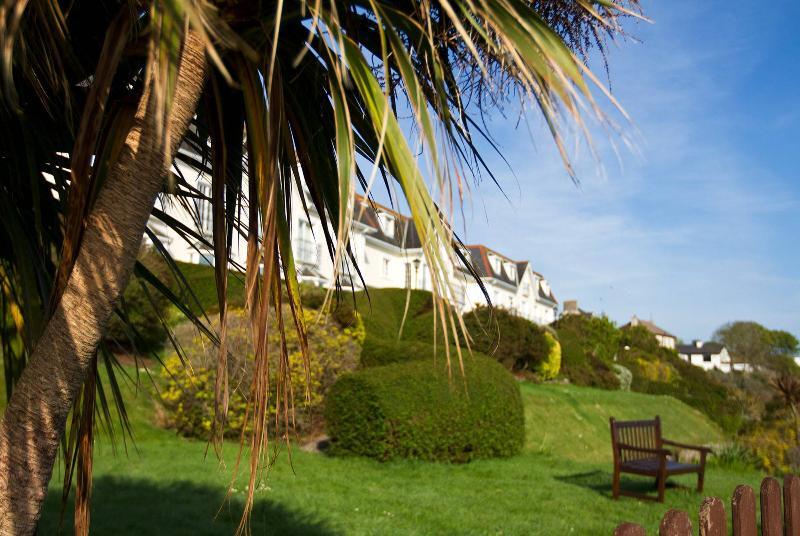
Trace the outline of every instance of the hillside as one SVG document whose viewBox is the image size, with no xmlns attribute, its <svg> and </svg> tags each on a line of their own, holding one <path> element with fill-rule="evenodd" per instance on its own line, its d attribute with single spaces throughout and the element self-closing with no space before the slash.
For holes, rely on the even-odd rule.
<svg viewBox="0 0 800 536">
<path fill-rule="evenodd" d="M 574 386 L 538 385 L 523 383 L 521 387 L 526 408 L 527 448 L 519 455 L 509 459 L 485 460 L 459 465 L 406 461 L 382 463 L 362 458 L 335 458 L 295 449 L 292 467 L 283 455 L 270 471 L 269 480 L 259 485 L 253 519 L 254 533 L 309 534 L 524 534 L 610 534 L 617 522 L 628 520 L 643 524 L 654 535 L 664 510 L 677 508 L 696 512 L 703 497 L 693 491 L 692 477 L 672 479 L 682 487 L 669 487 L 666 504 L 611 499 L 607 415 L 634 418 L 661 414 L 673 438 L 712 443 L 720 434 L 702 415 L 670 397 L 614 392 Z M 114 452 L 104 435 L 98 437 L 95 460 L 95 489 L 92 517 L 93 529 L 99 534 L 158 534 L 166 527 L 181 527 L 181 534 L 232 534 L 245 496 L 244 478 L 239 479 L 225 508 L 215 517 L 224 501 L 230 472 L 219 467 L 212 454 L 206 457 L 206 442 L 179 438 L 173 432 L 156 427 L 152 389 L 145 378 L 138 392 L 126 382 L 123 389 L 136 436 L 136 447 Z M 751 471 L 742 472 L 711 466 L 706 481 L 708 494 L 724 497 L 739 483 L 757 484 L 762 475 Z M 57 467 L 40 529 L 43 534 L 58 532 L 61 465 Z M 225 448 L 228 463 L 236 457 L 236 445 L 229 442 Z M 72 510 L 67 508 L 67 527 Z M 137 373 L 129 367 L 131 378 Z"/>
<path fill-rule="evenodd" d="M 568 385 L 538 385 L 526 382 L 521 385 L 526 421 L 526 448 L 533 452 L 580 462 L 610 462 L 611 456 L 608 421 L 611 416 L 622 420 L 645 419 L 660 415 L 665 436 L 683 442 L 702 444 L 711 444 L 723 441 L 723 435 L 719 428 L 699 411 L 669 396 L 650 395 L 631 392 L 613 391 Z"/>
</svg>

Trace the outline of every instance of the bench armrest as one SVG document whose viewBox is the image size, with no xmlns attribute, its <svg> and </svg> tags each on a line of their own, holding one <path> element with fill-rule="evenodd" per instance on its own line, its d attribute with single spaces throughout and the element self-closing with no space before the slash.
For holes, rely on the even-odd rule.
<svg viewBox="0 0 800 536">
<path fill-rule="evenodd" d="M 664 456 L 673 454 L 672 452 L 666 449 L 660 449 L 640 447 L 635 446 L 623 443 L 618 443 L 617 446 L 620 450 L 629 450 L 639 452 L 648 453 L 660 456 L 664 455 Z"/>
<path fill-rule="evenodd" d="M 704 452 L 709 453 L 713 450 L 707 447 L 695 445 L 685 444 L 673 441 L 666 439 L 662 439 L 662 443 L 676 447 L 688 450 L 694 450 L 700 452 Z"/>
</svg>

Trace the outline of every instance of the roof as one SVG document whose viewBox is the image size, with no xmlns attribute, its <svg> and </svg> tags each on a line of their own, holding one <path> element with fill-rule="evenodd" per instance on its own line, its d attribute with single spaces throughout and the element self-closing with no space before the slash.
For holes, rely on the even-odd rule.
<svg viewBox="0 0 800 536">
<path fill-rule="evenodd" d="M 621 329 L 626 329 L 636 325 L 640 325 L 644 327 L 649 331 L 655 335 L 674 338 L 677 339 L 677 337 L 650 321 L 638 319 L 635 315 L 630 323 L 623 325 Z"/>
<path fill-rule="evenodd" d="M 538 293 L 541 298 L 545 299 L 557 304 L 558 302 L 553 293 L 551 289 L 549 289 L 546 292 L 540 280 L 539 285 Z"/>
<path fill-rule="evenodd" d="M 354 215 L 354 220 L 371 229 L 369 236 L 389 245 L 405 249 L 421 248 L 421 240 L 411 217 L 401 214 L 395 210 L 358 195 L 355 200 Z M 530 266 L 530 261 L 515 261 L 504 255 L 483 245 L 466 245 L 465 252 L 477 275 L 482 278 L 492 278 L 514 287 L 518 286 L 525 272 Z M 537 291 L 540 298 L 558 303 L 551 290 L 544 291 L 541 281 L 545 276 L 531 269 L 531 273 L 540 278 Z M 381 214 L 390 215 L 396 221 L 391 235 L 386 234 L 380 223 Z M 489 260 L 490 253 L 498 257 L 503 261 L 498 272 L 493 269 Z M 506 271 L 506 263 L 513 263 L 514 269 Z"/>
<path fill-rule="evenodd" d="M 688 344 L 678 345 L 676 348 L 679 354 L 692 354 L 713 355 L 721 353 L 724 348 L 722 344 L 715 342 L 705 342 L 699 347 L 694 344 Z"/>
<path fill-rule="evenodd" d="M 415 249 L 421 247 L 421 241 L 411 217 L 403 215 L 392 209 L 365 199 L 361 196 L 356 196 L 354 211 L 354 220 L 372 229 L 370 236 L 382 242 L 404 249 Z M 385 233 L 380 223 L 380 213 L 391 215 L 396 221 L 391 235 Z"/>
<path fill-rule="evenodd" d="M 478 275 L 483 278 L 490 277 L 501 281 L 509 285 L 517 287 L 519 280 L 519 268 L 518 263 L 499 253 L 483 245 L 467 245 L 465 247 L 470 256 L 470 260 L 473 267 Z M 489 261 L 489 255 L 490 253 L 498 257 L 505 262 L 501 263 L 499 271 L 495 271 Z M 506 270 L 506 262 L 511 262 L 515 265 L 514 273 L 508 273 Z"/>
</svg>

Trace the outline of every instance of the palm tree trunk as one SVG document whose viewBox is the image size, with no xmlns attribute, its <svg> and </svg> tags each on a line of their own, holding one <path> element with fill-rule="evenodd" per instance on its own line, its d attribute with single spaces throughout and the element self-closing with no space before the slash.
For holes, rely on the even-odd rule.
<svg viewBox="0 0 800 536">
<path fill-rule="evenodd" d="M 121 155 L 110 171 L 89 217 L 75 265 L 66 285 L 60 302 L 49 321 L 15 389 L 0 426 L 0 535 L 35 533 L 67 415 L 86 376 L 91 361 L 115 304 L 128 282 L 156 196 L 161 189 L 167 172 L 165 162 L 171 161 L 194 112 L 205 81 L 206 63 L 203 43 L 191 31 L 187 37 L 179 66 L 176 86 L 169 113 L 170 137 L 168 148 L 158 142 L 153 129 L 154 100 L 150 87 L 146 88 L 138 106 L 133 127 L 128 134 Z"/>
</svg>

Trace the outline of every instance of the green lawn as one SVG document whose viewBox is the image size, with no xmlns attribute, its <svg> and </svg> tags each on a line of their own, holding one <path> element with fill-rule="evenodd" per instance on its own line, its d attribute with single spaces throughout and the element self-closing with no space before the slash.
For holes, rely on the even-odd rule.
<svg viewBox="0 0 800 536">
<path fill-rule="evenodd" d="M 716 443 L 722 436 L 704 416 L 671 398 L 573 387 L 522 384 L 526 407 L 527 447 L 522 454 L 510 459 L 481 461 L 459 466 L 416 462 L 380 463 L 365 459 L 336 459 L 295 449 L 293 456 L 294 473 L 284 454 L 256 493 L 257 502 L 252 521 L 253 533 L 290 534 L 611 534 L 616 523 L 628 519 L 645 525 L 654 534 L 661 514 L 670 506 L 696 512 L 703 498 L 691 490 L 692 478 L 675 479 L 664 505 L 627 499 L 611 501 L 607 417 L 611 414 L 624 419 L 662 414 L 665 428 L 677 439 Z M 236 483 L 231 502 L 223 504 L 230 471 L 220 467 L 203 442 L 182 439 L 151 424 L 154 407 L 147 388 L 129 396 L 131 414 L 137 435 L 136 445 L 115 454 L 106 440 L 97 443 L 92 521 L 95 534 L 228 534 L 235 528 L 244 496 L 244 484 Z M 712 467 L 707 474 L 707 491 L 726 499 L 738 483 L 758 484 L 760 474 L 740 473 Z M 41 534 L 54 533 L 58 523 L 60 477 L 56 475 L 41 525 Z M 236 445 L 226 445 L 226 461 L 230 468 L 235 460 Z"/>
</svg>

